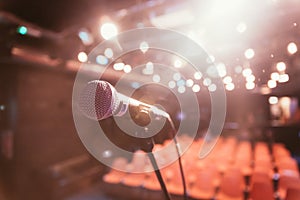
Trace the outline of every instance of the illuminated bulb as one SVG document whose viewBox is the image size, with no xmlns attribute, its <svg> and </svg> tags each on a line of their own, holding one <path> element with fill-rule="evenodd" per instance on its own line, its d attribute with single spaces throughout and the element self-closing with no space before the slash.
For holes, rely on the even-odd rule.
<svg viewBox="0 0 300 200">
<path fill-rule="evenodd" d="M 199 71 L 194 73 L 194 77 L 196 80 L 200 80 L 202 77 L 202 73 Z"/>
<path fill-rule="evenodd" d="M 246 84 L 246 88 L 247 90 L 251 90 L 255 88 L 255 83 L 253 82 L 247 82 Z"/>
<path fill-rule="evenodd" d="M 176 85 L 175 80 L 174 82 L 173 80 L 168 83 L 169 88 L 173 89 L 171 88 L 175 88 Z"/>
<path fill-rule="evenodd" d="M 107 40 L 117 35 L 118 34 L 118 30 L 116 26 L 117 25 L 115 25 L 112 23 L 105 23 L 101 26 L 100 31 L 100 32 L 103 38 Z"/>
<path fill-rule="evenodd" d="M 175 60 L 174 65 L 175 68 L 180 68 L 182 65 L 182 61 L 180 60 Z"/>
<path fill-rule="evenodd" d="M 144 53 L 148 51 L 149 47 L 148 43 L 145 41 L 144 41 L 140 43 L 140 50 Z"/>
<path fill-rule="evenodd" d="M 230 91 L 234 90 L 235 86 L 233 83 L 230 83 L 225 86 L 226 90 Z"/>
<path fill-rule="evenodd" d="M 157 83 L 161 82 L 160 81 L 160 76 L 158 74 L 154 74 L 156 75 L 153 75 L 153 81 Z"/>
<path fill-rule="evenodd" d="M 90 33 L 86 30 L 81 30 L 78 34 L 79 37 L 83 43 L 83 44 L 87 45 L 91 45 L 93 43 L 93 39 Z"/>
<path fill-rule="evenodd" d="M 255 76 L 252 74 L 248 76 L 247 75 L 246 80 L 248 82 L 254 82 L 255 80 Z"/>
<path fill-rule="evenodd" d="M 186 86 L 188 87 L 192 87 L 194 83 L 195 82 L 191 79 L 188 79 L 186 82 Z"/>
<path fill-rule="evenodd" d="M 209 86 L 212 82 L 211 79 L 207 78 L 206 77 L 203 81 L 203 83 L 205 86 Z"/>
<path fill-rule="evenodd" d="M 174 73 L 173 78 L 176 82 L 177 81 L 181 79 L 181 77 L 180 73 Z"/>
<path fill-rule="evenodd" d="M 274 88 L 278 85 L 277 84 L 275 80 L 269 80 L 267 83 L 268 87 L 270 88 Z"/>
<path fill-rule="evenodd" d="M 195 93 L 200 91 L 200 86 L 197 84 L 196 84 L 192 87 L 192 91 L 195 92 Z"/>
<path fill-rule="evenodd" d="M 120 71 L 124 69 L 125 64 L 123 63 L 115 63 L 113 66 L 113 67 L 116 71 Z"/>
<path fill-rule="evenodd" d="M 226 68 L 225 64 L 221 63 L 220 62 L 217 66 L 218 73 L 220 77 L 222 77 L 226 76 L 227 72 L 226 73 Z"/>
<path fill-rule="evenodd" d="M 112 58 L 113 56 L 113 50 L 111 48 L 107 48 L 106 50 L 105 48 L 104 55 L 108 58 Z"/>
<path fill-rule="evenodd" d="M 289 75 L 287 74 L 281 74 L 280 76 L 279 74 L 279 78 L 278 82 L 282 83 L 290 81 L 289 80 Z"/>
<path fill-rule="evenodd" d="M 280 76 L 278 72 L 274 72 L 272 73 L 271 74 L 271 79 L 275 81 L 278 81 Z"/>
<path fill-rule="evenodd" d="M 180 93 L 184 93 L 186 90 L 185 86 L 179 86 L 178 89 L 179 94 Z"/>
<path fill-rule="evenodd" d="M 210 84 L 212 85 L 209 85 L 208 89 L 211 93 L 212 92 L 216 91 L 217 87 L 215 84 Z"/>
<path fill-rule="evenodd" d="M 125 65 L 123 71 L 126 73 L 130 73 L 132 69 L 133 68 L 129 65 Z"/>
<path fill-rule="evenodd" d="M 276 66 L 277 70 L 280 72 L 282 72 L 286 70 L 286 64 L 283 62 L 278 62 Z"/>
<path fill-rule="evenodd" d="M 242 73 L 244 77 L 250 76 L 252 74 L 252 70 L 249 68 L 247 68 L 243 70 Z"/>
<path fill-rule="evenodd" d="M 108 60 L 105 56 L 101 55 L 98 55 L 96 58 L 96 62 L 101 65 L 105 65 L 108 64 Z"/>
<path fill-rule="evenodd" d="M 254 57 L 255 53 L 253 49 L 250 48 L 246 50 L 244 54 L 247 59 L 250 59 Z"/>
<path fill-rule="evenodd" d="M 22 35 L 26 35 L 28 32 L 28 31 L 27 27 L 23 26 L 19 26 L 21 27 L 18 27 L 17 32 L 18 30 L 18 33 Z"/>
<path fill-rule="evenodd" d="M 154 66 L 152 62 L 148 62 L 146 65 L 145 69 L 143 69 L 143 74 L 148 75 L 149 75 L 153 74 L 153 70 Z"/>
<path fill-rule="evenodd" d="M 292 42 L 288 44 L 287 49 L 288 53 L 293 54 L 295 54 L 296 53 L 298 49 L 297 50 L 297 45 L 293 42 Z"/>
<path fill-rule="evenodd" d="M 269 104 L 277 104 L 278 102 L 278 97 L 274 96 L 270 96 L 268 100 L 269 102 Z"/>
<path fill-rule="evenodd" d="M 232 78 L 230 76 L 226 76 L 223 80 L 224 85 L 225 84 L 228 84 L 232 82 Z"/>
<path fill-rule="evenodd" d="M 77 57 L 79 58 L 77 59 L 81 62 L 86 62 L 88 59 L 88 57 L 86 53 L 84 52 L 80 52 Z"/>
</svg>

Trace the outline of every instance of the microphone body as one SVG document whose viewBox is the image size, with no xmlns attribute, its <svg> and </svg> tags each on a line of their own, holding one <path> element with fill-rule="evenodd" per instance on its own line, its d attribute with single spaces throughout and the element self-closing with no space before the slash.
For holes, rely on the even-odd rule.
<svg viewBox="0 0 300 200">
<path fill-rule="evenodd" d="M 85 116 L 91 119 L 96 120 L 102 120 L 112 116 L 123 116 L 128 111 L 130 107 L 134 107 L 136 111 L 136 109 L 144 115 L 151 115 L 157 118 L 163 117 L 168 118 L 169 114 L 162 110 L 152 105 L 147 104 L 117 92 L 115 88 L 109 83 L 105 81 L 97 80 L 89 81 L 86 87 L 83 89 L 79 97 L 79 107 Z"/>
</svg>

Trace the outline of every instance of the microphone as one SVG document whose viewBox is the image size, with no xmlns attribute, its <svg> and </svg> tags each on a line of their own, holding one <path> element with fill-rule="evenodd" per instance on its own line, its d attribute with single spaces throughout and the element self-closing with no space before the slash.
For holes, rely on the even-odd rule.
<svg viewBox="0 0 300 200">
<path fill-rule="evenodd" d="M 107 118 L 111 116 L 123 116 L 127 111 L 129 107 L 139 108 L 138 109 L 141 115 L 147 115 L 149 118 L 149 114 L 151 114 L 158 118 L 161 117 L 169 118 L 169 114 L 166 112 L 152 105 L 147 104 L 117 92 L 115 88 L 109 83 L 105 81 L 98 80 L 94 80 L 89 82 L 84 88 L 81 93 L 79 97 L 79 107 L 85 116 L 91 119 L 96 120 L 102 120 Z"/>
</svg>

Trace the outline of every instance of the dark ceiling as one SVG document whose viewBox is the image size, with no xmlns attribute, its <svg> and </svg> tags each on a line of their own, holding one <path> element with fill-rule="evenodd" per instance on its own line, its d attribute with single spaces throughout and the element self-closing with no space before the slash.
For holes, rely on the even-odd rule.
<svg viewBox="0 0 300 200">
<path fill-rule="evenodd" d="M 68 28 L 73 26 L 80 25 L 84 26 L 86 22 L 94 18 L 98 17 L 104 13 L 108 13 L 114 10 L 123 8 L 131 5 L 136 2 L 132 0 L 128 1 L 112 0 L 42 0 L 8 0 L 3 2 L 2 9 L 14 13 L 18 17 L 22 19 L 37 25 L 43 28 L 52 30 L 58 32 L 60 32 Z"/>
<path fill-rule="evenodd" d="M 119 26 L 120 31 L 125 31 L 137 27 L 140 23 L 144 26 L 157 26 L 157 19 L 160 18 L 161 26 L 179 31 L 187 35 L 199 43 L 216 58 L 216 63 L 223 62 L 233 77 L 239 75 L 235 74 L 235 66 L 250 67 L 257 78 L 256 83 L 259 87 L 266 84 L 272 72 L 276 71 L 276 63 L 282 61 L 287 65 L 287 72 L 290 76 L 290 81 L 286 84 L 280 84 L 272 92 L 284 91 L 288 94 L 296 94 L 300 89 L 300 60 L 299 51 L 292 56 L 286 51 L 288 43 L 293 42 L 300 46 L 300 0 L 232 0 L 228 1 L 218 0 L 207 1 L 201 0 L 98 0 L 22 0 L 9 0 L 0 3 L 2 10 L 10 12 L 18 18 L 47 30 L 58 34 L 66 32 L 76 35 L 81 28 L 98 29 L 102 16 L 107 16 Z M 254 58 L 246 60 L 244 53 L 247 48 L 252 48 L 255 52 Z M 246 23 L 245 31 L 237 31 L 238 27 L 242 29 Z M 161 16 L 168 16 L 167 20 L 163 22 Z M 99 36 L 96 42 L 100 42 L 103 39 Z M 84 49 L 88 52 L 93 46 Z M 71 39 L 69 44 L 74 44 Z M 70 40 L 64 38 L 64 42 Z"/>
</svg>

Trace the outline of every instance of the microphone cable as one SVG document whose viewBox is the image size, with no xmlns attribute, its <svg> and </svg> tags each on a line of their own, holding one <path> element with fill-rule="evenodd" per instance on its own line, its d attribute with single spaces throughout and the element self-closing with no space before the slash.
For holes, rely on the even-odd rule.
<svg viewBox="0 0 300 200">
<path fill-rule="evenodd" d="M 183 172 L 183 167 L 180 154 L 181 152 L 180 148 L 180 144 L 178 142 L 176 138 L 176 133 L 177 131 L 173 122 L 170 116 L 168 116 L 167 119 L 169 122 L 171 126 L 172 132 L 172 137 L 175 144 L 176 150 L 178 156 L 178 160 L 180 171 L 181 178 L 183 187 L 183 192 L 184 200 L 186 200 L 188 199 L 186 183 L 185 179 L 184 170 Z"/>
</svg>

